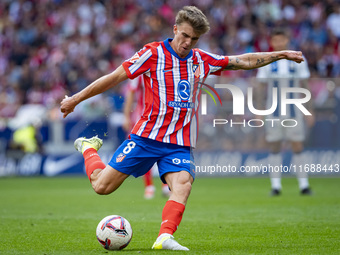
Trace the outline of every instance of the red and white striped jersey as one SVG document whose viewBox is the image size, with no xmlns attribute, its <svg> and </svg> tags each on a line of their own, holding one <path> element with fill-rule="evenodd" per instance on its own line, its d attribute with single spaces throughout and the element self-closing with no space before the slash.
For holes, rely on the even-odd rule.
<svg viewBox="0 0 340 255">
<path fill-rule="evenodd" d="M 131 58 L 127 60 L 122 64 L 129 78 L 133 79 L 142 74 L 144 79 L 145 92 L 144 99 L 145 105 L 143 114 L 132 130 L 132 134 L 166 143 L 171 143 L 186 146 L 195 147 L 198 133 L 198 116 L 199 100 L 202 84 L 210 73 L 219 75 L 224 68 L 228 65 L 229 57 L 212 54 L 199 49 L 194 49 L 184 58 L 179 57 L 175 51 L 170 47 L 171 38 L 161 42 L 154 42 L 146 45 Z"/>
<path fill-rule="evenodd" d="M 143 77 L 141 76 L 138 77 L 130 81 L 128 85 L 128 91 L 130 91 L 134 92 L 134 94 L 135 104 L 132 112 L 131 113 L 131 121 L 134 123 L 136 123 L 142 114 L 143 112 L 145 103 L 144 102 L 144 86 Z"/>
</svg>

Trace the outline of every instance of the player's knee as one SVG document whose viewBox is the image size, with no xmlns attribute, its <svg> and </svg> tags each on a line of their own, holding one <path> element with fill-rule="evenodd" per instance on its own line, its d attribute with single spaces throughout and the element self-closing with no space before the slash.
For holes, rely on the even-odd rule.
<svg viewBox="0 0 340 255">
<path fill-rule="evenodd" d="M 188 182 L 180 183 L 177 185 L 175 186 L 178 186 L 174 188 L 174 192 L 177 192 L 179 196 L 180 195 L 181 195 L 185 197 L 188 197 L 191 191 L 192 185 L 190 181 L 186 181 Z"/>
<path fill-rule="evenodd" d="M 184 190 L 187 195 L 187 197 L 190 193 L 192 188 L 192 185 L 190 181 L 189 181 L 185 183 L 184 186 Z"/>
<path fill-rule="evenodd" d="M 112 191 L 107 185 L 105 185 L 100 183 L 98 184 L 94 184 L 92 185 L 95 192 L 100 195 L 107 195 L 113 192 Z"/>
</svg>

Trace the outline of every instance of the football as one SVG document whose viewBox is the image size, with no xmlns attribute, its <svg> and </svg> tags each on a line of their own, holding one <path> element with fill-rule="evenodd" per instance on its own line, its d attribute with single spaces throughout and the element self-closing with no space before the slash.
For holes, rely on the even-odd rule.
<svg viewBox="0 0 340 255">
<path fill-rule="evenodd" d="M 105 249 L 110 250 L 120 250 L 124 248 L 128 245 L 131 240 L 133 233 L 130 223 L 123 217 L 118 215 L 111 215 L 102 219 L 99 223 L 96 230 L 96 235 L 99 242 Z"/>
</svg>

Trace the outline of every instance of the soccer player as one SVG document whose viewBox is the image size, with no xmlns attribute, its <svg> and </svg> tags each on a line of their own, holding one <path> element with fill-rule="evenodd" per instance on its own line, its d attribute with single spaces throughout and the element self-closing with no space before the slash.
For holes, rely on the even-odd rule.
<svg viewBox="0 0 340 255">
<path fill-rule="evenodd" d="M 148 44 L 128 60 L 124 61 L 115 71 L 98 79 L 81 91 L 70 97 L 66 97 L 61 103 L 61 111 L 64 117 L 71 113 L 80 102 L 103 92 L 115 86 L 128 78 L 133 79 L 143 74 L 145 89 L 145 105 L 143 114 L 132 130 L 130 137 L 117 149 L 108 165 L 103 163 L 97 153 L 102 144 L 102 140 L 97 137 L 87 138 L 78 138 L 75 142 L 75 147 L 84 155 L 86 172 L 95 192 L 99 194 L 108 194 L 116 190 L 130 174 L 137 177 L 146 173 L 155 162 L 157 162 L 159 174 L 162 181 L 168 184 L 171 190 L 171 194 L 163 209 L 162 216 L 162 222 L 158 237 L 153 245 L 152 249 L 189 250 L 174 239 L 173 235 L 181 221 L 194 179 L 194 161 L 190 149 L 195 147 L 197 135 L 197 123 L 199 88 L 209 74 L 219 74 L 224 70 L 251 69 L 260 67 L 281 59 L 287 59 L 299 62 L 303 61 L 301 52 L 287 51 L 264 53 L 253 53 L 234 56 L 221 56 L 209 53 L 194 47 L 201 36 L 209 30 L 209 24 L 205 15 L 197 8 L 193 6 L 185 6 L 177 13 L 175 24 L 173 28 L 174 38 Z"/>
<path fill-rule="evenodd" d="M 124 111 L 124 115 L 125 119 L 123 125 L 123 129 L 128 133 L 130 132 L 133 126 L 138 120 L 142 114 L 144 109 L 144 90 L 143 77 L 139 76 L 129 82 L 128 87 L 127 93 L 125 97 Z M 144 196 L 145 199 L 153 199 L 155 192 L 155 187 L 153 183 L 152 172 L 151 168 L 143 177 L 145 187 Z M 169 197 L 170 191 L 167 184 L 163 183 L 162 186 L 162 193 L 164 197 Z M 135 107 L 134 104 L 135 100 L 136 102 Z"/>
<path fill-rule="evenodd" d="M 276 111 L 267 118 L 270 119 L 294 119 L 298 124 L 294 127 L 270 126 L 266 126 L 266 139 L 270 148 L 270 154 L 268 158 L 268 163 L 273 166 L 279 166 L 283 163 L 280 154 L 282 141 L 289 139 L 293 153 L 292 163 L 298 165 L 305 163 L 302 156 L 303 148 L 303 142 L 305 138 L 304 115 L 299 109 L 295 108 L 291 104 L 287 109 L 287 115 L 283 116 L 279 114 L 280 101 Z M 297 87 L 303 86 L 308 89 L 308 84 L 306 80 L 311 76 L 306 61 L 300 64 L 288 60 L 278 61 L 259 69 L 257 74 L 257 78 L 268 87 L 268 96 L 272 94 L 272 88 Z M 289 41 L 289 37 L 286 31 L 281 28 L 277 28 L 272 31 L 270 42 L 274 51 L 279 51 L 288 49 Z M 301 195 L 311 195 L 311 190 L 309 186 L 307 173 L 303 171 L 296 171 Z M 270 172 L 271 188 L 271 195 L 275 196 L 280 195 L 282 187 L 281 182 L 281 172 Z M 308 116 L 306 119 L 311 126 L 314 121 L 312 112 L 312 116 Z M 267 110 L 273 104 L 270 96 L 267 99 Z M 311 99 L 307 108 L 311 112 Z"/>
</svg>

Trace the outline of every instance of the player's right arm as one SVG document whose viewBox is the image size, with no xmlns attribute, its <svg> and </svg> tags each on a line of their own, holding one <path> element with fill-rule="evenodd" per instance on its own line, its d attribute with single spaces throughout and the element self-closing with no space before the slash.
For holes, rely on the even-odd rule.
<svg viewBox="0 0 340 255">
<path fill-rule="evenodd" d="M 111 73 L 101 77 L 82 90 L 71 97 L 65 96 L 61 103 L 61 108 L 60 108 L 64 118 L 73 111 L 77 104 L 87 99 L 104 92 L 111 88 L 112 88 L 124 80 L 128 79 L 126 72 L 121 64 L 116 70 Z"/>
</svg>

